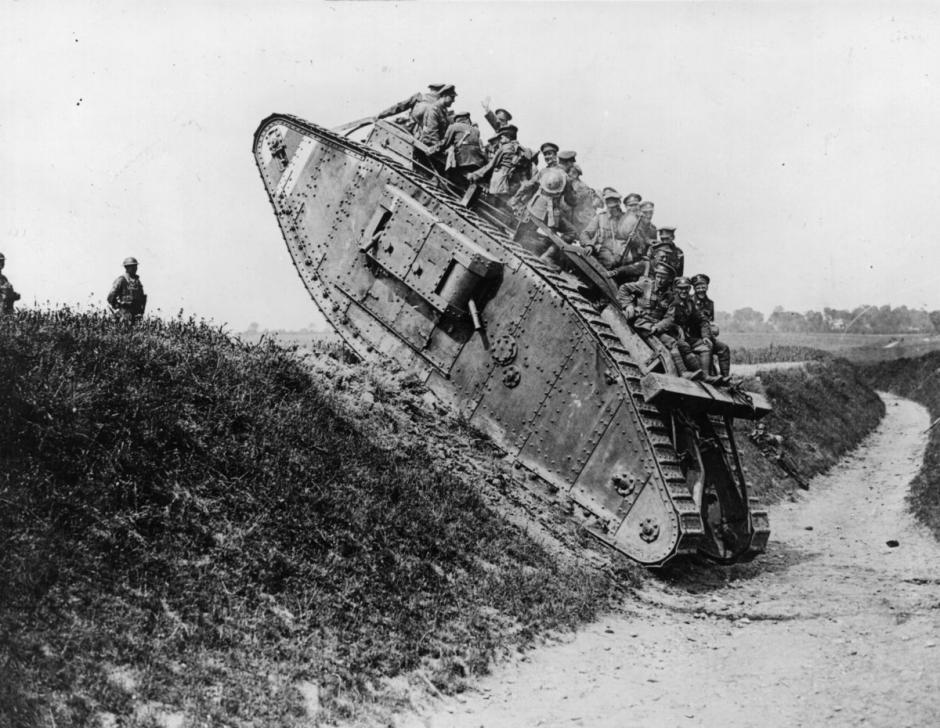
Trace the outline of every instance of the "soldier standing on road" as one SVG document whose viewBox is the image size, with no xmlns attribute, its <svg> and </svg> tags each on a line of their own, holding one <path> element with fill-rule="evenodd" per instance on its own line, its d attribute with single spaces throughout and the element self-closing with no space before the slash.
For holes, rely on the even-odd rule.
<svg viewBox="0 0 940 728">
<path fill-rule="evenodd" d="M 107 298 L 108 303 L 118 318 L 130 322 L 134 322 L 140 319 L 145 311 L 147 300 L 141 281 L 137 274 L 138 262 L 135 257 L 128 257 L 122 262 L 126 273 L 116 279 Z"/>
<path fill-rule="evenodd" d="M 712 343 L 711 358 L 717 360 L 720 374 L 725 384 L 730 381 L 730 366 L 731 354 L 729 346 L 718 339 L 719 330 L 715 322 L 715 313 L 714 302 L 707 296 L 710 279 L 706 274 L 697 274 L 690 279 L 694 289 L 694 296 L 693 301 L 704 319 L 708 322 L 708 336 Z M 703 361 L 703 369 L 707 375 L 711 373 L 711 361 Z"/>
<path fill-rule="evenodd" d="M 14 303 L 21 298 L 21 295 L 15 291 L 12 285 L 2 272 L 5 265 L 5 258 L 4 254 L 0 253 L 0 315 L 12 314 L 14 310 Z"/>
</svg>

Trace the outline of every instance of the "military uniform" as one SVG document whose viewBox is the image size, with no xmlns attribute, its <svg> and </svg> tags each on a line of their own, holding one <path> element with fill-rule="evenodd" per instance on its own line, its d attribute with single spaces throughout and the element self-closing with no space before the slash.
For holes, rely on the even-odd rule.
<svg viewBox="0 0 940 728">
<path fill-rule="evenodd" d="M 380 112 L 376 118 L 380 119 L 410 111 L 409 118 L 403 124 L 416 134 L 420 134 L 423 127 L 424 114 L 427 110 L 438 98 L 438 92 L 445 87 L 445 84 L 429 84 L 430 92 L 419 92 L 403 100 Z"/>
<path fill-rule="evenodd" d="M 702 317 L 707 323 L 707 337 L 712 343 L 712 356 L 717 362 L 720 373 L 723 377 L 728 377 L 730 373 L 730 363 L 731 355 L 729 346 L 717 338 L 718 332 L 715 323 L 715 311 L 714 302 L 707 296 L 707 292 L 701 296 L 697 291 L 693 297 L 693 301 Z M 698 274 L 692 278 L 693 286 L 700 282 L 707 284 L 711 281 L 705 274 Z"/>
<path fill-rule="evenodd" d="M 677 276 L 683 275 L 684 269 L 684 252 L 672 242 L 665 242 L 661 241 L 652 245 L 649 251 L 649 255 L 652 262 L 664 262 L 675 270 Z"/>
<path fill-rule="evenodd" d="M 670 285 L 657 286 L 656 279 L 645 276 L 638 281 L 624 283 L 618 288 L 617 300 L 634 329 L 647 338 L 656 337 L 668 351 L 678 373 L 693 378 L 701 377 L 698 362 L 690 345 L 682 339 L 677 317 L 681 320 L 687 314 L 678 307 Z"/>
<path fill-rule="evenodd" d="M 115 280 L 107 297 L 107 302 L 119 317 L 131 320 L 139 319 L 145 312 L 147 297 L 144 291 L 142 283 L 138 275 L 127 272 Z"/>
<path fill-rule="evenodd" d="M 14 303 L 21 298 L 20 294 L 16 292 L 6 276 L 0 273 L 0 315 L 8 314 L 12 314 L 14 310 Z"/>
<path fill-rule="evenodd" d="M 574 205 L 570 210 L 570 219 L 577 233 L 583 232 L 592 221 L 596 213 L 596 204 L 600 198 L 596 192 L 579 178 L 575 176 L 570 182 L 574 197 L 576 201 Z"/>
<path fill-rule="evenodd" d="M 503 204 L 518 191 L 520 185 L 531 177 L 531 153 L 515 139 L 516 127 L 508 124 L 501 132 L 499 145 L 487 165 L 467 175 L 468 180 L 475 182 L 488 179 L 487 192 Z"/>
<path fill-rule="evenodd" d="M 466 186 L 466 174 L 483 166 L 487 163 L 487 158 L 484 153 L 481 144 L 479 128 L 470 122 L 469 114 L 460 114 L 455 116 L 455 121 L 449 125 L 442 143 L 446 153 L 445 162 L 445 172 L 450 180 L 460 186 Z"/>
<path fill-rule="evenodd" d="M 486 120 L 494 131 L 494 132 L 498 133 L 501 127 L 510 122 L 512 118 L 512 115 L 504 109 L 496 109 L 494 112 L 487 108 L 484 114 Z M 496 115 L 501 112 L 505 117 L 505 121 L 501 121 Z"/>
</svg>

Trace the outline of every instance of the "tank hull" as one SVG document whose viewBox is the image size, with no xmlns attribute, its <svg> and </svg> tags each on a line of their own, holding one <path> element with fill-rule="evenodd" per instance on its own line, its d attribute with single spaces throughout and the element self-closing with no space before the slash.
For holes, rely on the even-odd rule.
<svg viewBox="0 0 940 728">
<path fill-rule="evenodd" d="M 352 349 L 365 359 L 393 358 L 525 468 L 541 477 L 590 515 L 585 527 L 596 537 L 643 565 L 660 566 L 681 554 L 702 553 L 720 561 L 735 561 L 763 550 L 768 532 L 765 515 L 750 506 L 730 427 L 730 417 L 743 413 L 743 403 L 718 390 L 700 385 L 687 392 L 682 379 L 645 370 L 650 351 L 612 306 L 600 307 L 586 297 L 584 280 L 558 269 L 519 246 L 508 235 L 390 156 L 299 119 L 278 114 L 263 121 L 255 136 L 254 157 L 301 280 L 327 320 Z M 718 448 L 702 456 L 698 434 L 689 437 L 699 462 L 690 468 L 677 453 L 683 430 L 708 433 Z M 766 402 L 747 403 L 754 413 L 767 411 Z"/>
</svg>

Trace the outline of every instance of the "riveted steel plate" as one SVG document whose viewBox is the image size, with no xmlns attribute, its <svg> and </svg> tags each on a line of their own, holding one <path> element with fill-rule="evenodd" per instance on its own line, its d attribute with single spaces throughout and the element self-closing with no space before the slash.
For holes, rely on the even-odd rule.
<svg viewBox="0 0 940 728">
<path fill-rule="evenodd" d="M 620 377 L 610 379 L 604 372 L 616 369 L 593 338 L 585 334 L 571 342 L 572 354 L 533 423 L 532 432 L 519 456 L 558 476 L 571 485 L 593 453 L 627 393 Z"/>
<path fill-rule="evenodd" d="M 656 481 L 656 487 L 664 487 L 658 469 L 653 452 L 647 445 L 642 426 L 633 414 L 632 403 L 624 400 L 591 452 L 587 462 L 576 480 L 572 493 L 577 495 L 579 501 L 591 502 L 623 517 L 640 491 L 635 491 L 625 497 L 618 492 L 617 485 L 611 480 L 614 475 L 622 479 L 633 478 L 635 482 L 649 483 L 652 479 Z"/>
<path fill-rule="evenodd" d="M 484 388 L 483 397 L 471 420 L 472 423 L 497 436 L 510 453 L 516 454 L 528 438 L 535 418 L 572 353 L 571 342 L 581 335 L 584 327 L 580 320 L 553 291 L 546 291 L 536 297 L 516 327 L 515 336 L 520 351 L 513 365 L 521 372 L 517 386 L 509 388 L 504 385 L 501 368 L 497 369 Z"/>
</svg>

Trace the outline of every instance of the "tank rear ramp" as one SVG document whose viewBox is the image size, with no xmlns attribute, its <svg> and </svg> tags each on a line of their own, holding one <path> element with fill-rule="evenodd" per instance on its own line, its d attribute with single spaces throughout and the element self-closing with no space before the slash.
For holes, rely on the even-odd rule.
<svg viewBox="0 0 940 728">
<path fill-rule="evenodd" d="M 379 360 L 391 357 L 493 439 L 510 457 L 560 490 L 591 515 L 586 527 L 594 536 L 643 565 L 660 566 L 681 554 L 700 553 L 726 563 L 762 552 L 769 532 L 765 515 L 751 508 L 729 425 L 731 416 L 759 416 L 770 408 L 731 402 L 717 415 L 713 405 L 720 392 L 675 393 L 682 380 L 645 369 L 637 354 L 642 344 L 613 306 L 600 310 L 582 295 L 585 284 L 526 251 L 451 195 L 385 154 L 295 117 L 275 115 L 264 120 L 254 136 L 255 159 L 297 271 L 327 321 L 361 358 Z"/>
</svg>

